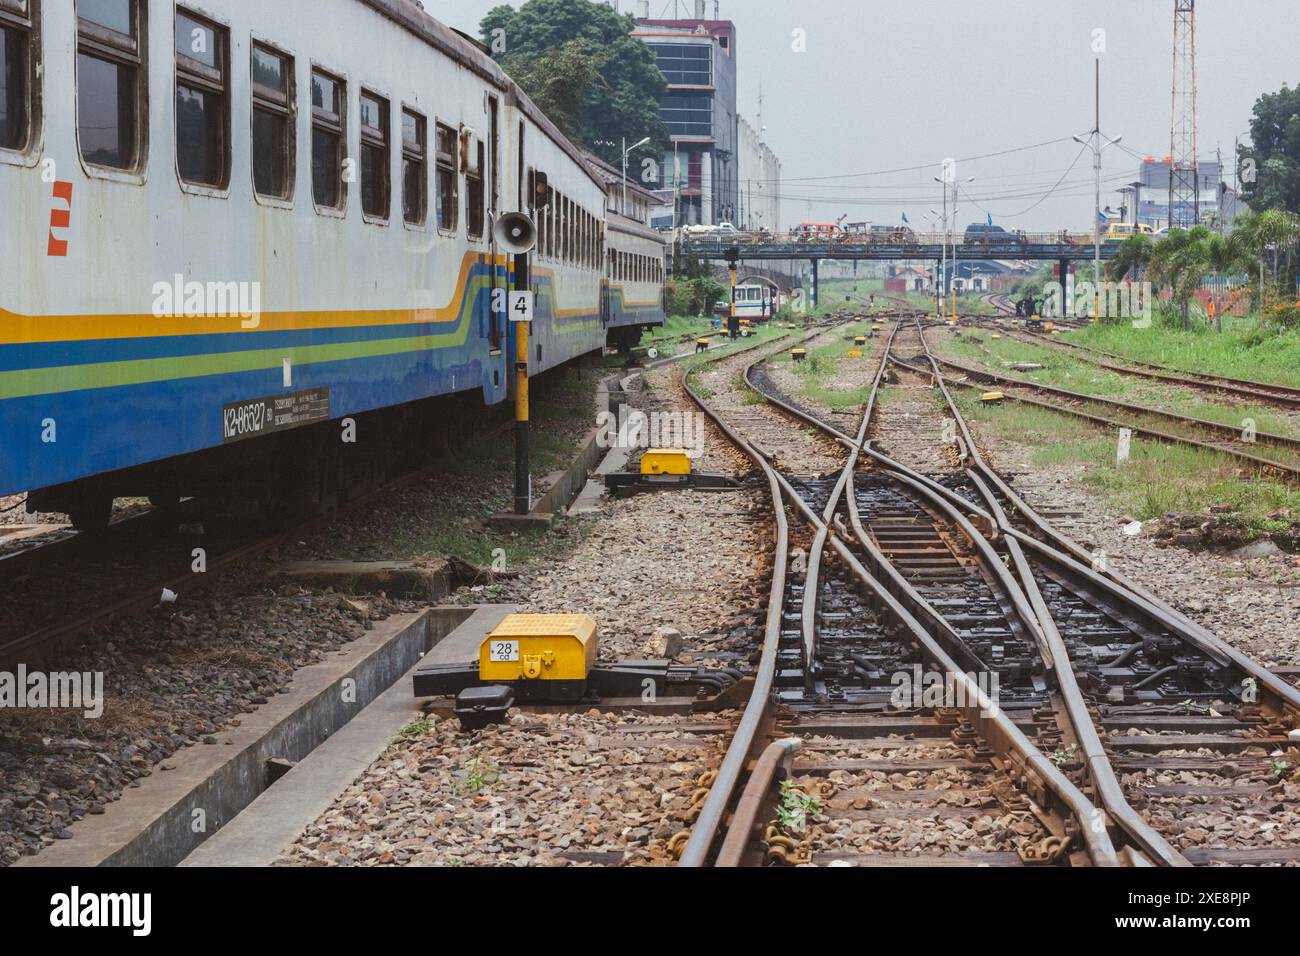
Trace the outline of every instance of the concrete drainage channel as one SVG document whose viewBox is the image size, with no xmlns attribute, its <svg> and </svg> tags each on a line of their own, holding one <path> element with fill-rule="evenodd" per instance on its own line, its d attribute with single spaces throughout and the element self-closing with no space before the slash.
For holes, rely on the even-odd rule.
<svg viewBox="0 0 1300 956">
<path fill-rule="evenodd" d="M 241 726 L 218 735 L 216 745 L 186 748 L 168 759 L 174 770 L 153 773 L 101 814 L 76 823 L 73 838 L 13 864 L 19 867 L 158 866 L 189 865 L 267 865 L 370 764 L 419 709 L 411 695 L 410 671 L 421 663 L 472 660 L 482 639 L 514 606 L 432 608 L 384 620 L 333 659 L 299 669 L 289 691 L 242 718 Z M 250 806 L 257 812 L 240 816 Z"/>
</svg>

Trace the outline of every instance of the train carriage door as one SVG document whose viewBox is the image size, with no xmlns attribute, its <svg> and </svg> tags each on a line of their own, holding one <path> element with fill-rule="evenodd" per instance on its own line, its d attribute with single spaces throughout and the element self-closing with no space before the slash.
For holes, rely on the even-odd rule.
<svg viewBox="0 0 1300 956">
<path fill-rule="evenodd" d="M 502 267 L 505 260 L 498 249 L 494 233 L 495 222 L 500 215 L 500 118 L 499 97 L 488 94 L 486 100 L 488 119 L 486 170 L 481 170 L 487 181 L 487 212 L 485 231 L 489 247 L 488 264 L 488 281 L 493 305 L 503 302 L 507 292 L 506 274 Z M 503 310 L 499 310 L 490 305 L 488 318 L 491 353 L 495 356 L 503 350 L 503 344 L 507 336 L 505 325 L 506 317 Z"/>
<path fill-rule="evenodd" d="M 609 257 L 606 253 L 607 241 L 606 224 L 603 218 L 599 220 L 598 249 L 598 256 L 600 283 L 599 308 L 601 324 L 607 327 L 612 319 L 612 296 L 611 281 L 612 277 L 609 273 Z"/>
</svg>

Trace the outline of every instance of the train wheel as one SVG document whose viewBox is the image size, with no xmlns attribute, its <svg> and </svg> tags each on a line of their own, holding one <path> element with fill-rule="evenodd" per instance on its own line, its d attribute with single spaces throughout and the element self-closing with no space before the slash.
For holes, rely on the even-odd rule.
<svg viewBox="0 0 1300 956">
<path fill-rule="evenodd" d="M 97 495 L 86 495 L 73 507 L 67 513 L 74 528 L 80 532 L 91 533 L 104 530 L 110 522 L 114 500 L 113 496 Z"/>
</svg>

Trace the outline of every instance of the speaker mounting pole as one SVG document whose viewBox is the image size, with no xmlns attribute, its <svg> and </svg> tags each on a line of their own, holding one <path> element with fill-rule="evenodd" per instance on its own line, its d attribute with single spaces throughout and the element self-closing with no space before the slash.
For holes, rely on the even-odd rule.
<svg viewBox="0 0 1300 956">
<path fill-rule="evenodd" d="M 516 332 L 515 433 L 516 459 L 514 501 L 514 512 L 518 515 L 527 515 L 531 508 L 531 485 L 529 451 L 529 377 L 528 373 L 529 349 L 529 321 L 515 321 L 513 324 Z M 514 255 L 515 292 L 530 292 L 530 277 L 529 256 L 527 252 Z"/>
</svg>

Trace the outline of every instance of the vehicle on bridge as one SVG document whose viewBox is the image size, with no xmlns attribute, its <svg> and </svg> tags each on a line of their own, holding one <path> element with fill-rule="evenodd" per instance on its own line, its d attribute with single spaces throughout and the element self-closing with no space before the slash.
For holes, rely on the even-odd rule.
<svg viewBox="0 0 1300 956">
<path fill-rule="evenodd" d="M 1103 236 L 1103 241 L 1109 243 L 1120 243 L 1135 235 L 1154 235 L 1154 230 L 1149 225 L 1143 224 L 1119 223 L 1111 223 Z"/>
<path fill-rule="evenodd" d="M 970 245 L 995 246 L 1013 246 L 1022 241 L 1016 233 L 1009 232 L 1001 226 L 984 223 L 973 223 L 967 226 L 963 236 L 963 244 Z"/>
<path fill-rule="evenodd" d="M 832 241 L 843 236 L 844 232 L 838 223 L 806 221 L 791 229 L 791 238 L 796 242 L 803 243 Z"/>
</svg>

